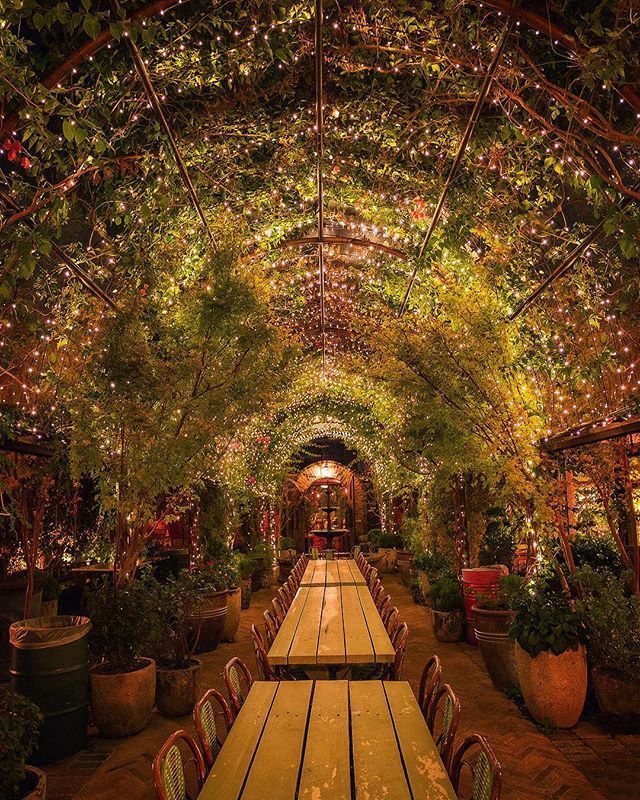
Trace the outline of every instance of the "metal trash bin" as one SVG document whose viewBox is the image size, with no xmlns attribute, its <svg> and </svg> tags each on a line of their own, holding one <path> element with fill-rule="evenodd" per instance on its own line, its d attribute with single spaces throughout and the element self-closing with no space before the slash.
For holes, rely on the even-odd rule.
<svg viewBox="0 0 640 800">
<path fill-rule="evenodd" d="M 15 622 L 10 627 L 11 658 L 10 667 L 11 688 L 30 698 L 40 709 L 43 715 L 38 745 L 31 759 L 33 764 L 43 764 L 70 756 L 86 747 L 88 708 L 88 635 L 92 625 L 87 617 L 77 616 L 36 617 Z"/>
</svg>

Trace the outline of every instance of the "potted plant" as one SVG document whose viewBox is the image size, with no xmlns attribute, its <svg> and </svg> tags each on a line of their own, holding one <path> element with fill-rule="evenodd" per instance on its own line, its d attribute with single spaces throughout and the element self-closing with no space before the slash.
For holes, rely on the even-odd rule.
<svg viewBox="0 0 640 800">
<path fill-rule="evenodd" d="M 459 581 L 455 578 L 445 576 L 436 581 L 431 588 L 429 595 L 432 607 L 432 615 L 434 634 L 439 642 L 454 642 L 460 640 L 462 633 L 462 613 L 463 601 Z"/>
<path fill-rule="evenodd" d="M 30 699 L 10 690 L 2 690 L 0 694 L 0 800 L 45 800 L 46 779 L 44 773 L 26 763 L 37 743 L 38 731 L 42 716 L 38 708 Z"/>
<path fill-rule="evenodd" d="M 126 587 L 116 590 L 110 580 L 101 580 L 88 596 L 88 604 L 93 625 L 90 642 L 96 662 L 90 671 L 90 701 L 96 725 L 103 736 L 113 738 L 133 735 L 146 727 L 149 722 L 154 703 L 156 680 L 156 665 L 154 660 L 143 656 L 155 639 L 157 630 L 157 619 L 154 592 L 149 589 L 148 577 L 132 580 Z"/>
<path fill-rule="evenodd" d="M 579 606 L 584 615 L 587 639 L 587 649 L 593 687 L 599 707 L 605 713 L 623 716 L 634 714 L 640 715 L 640 598 L 630 590 L 631 581 L 626 576 L 618 577 L 612 573 L 599 573 L 585 566 L 576 572 L 575 577 L 581 588 Z"/>
<path fill-rule="evenodd" d="M 238 569 L 240 577 L 241 589 L 241 609 L 248 609 L 250 605 L 252 588 L 252 578 L 255 568 L 255 562 L 249 555 L 241 555 L 238 561 Z"/>
<path fill-rule="evenodd" d="M 271 585 L 273 574 L 272 569 L 274 561 L 274 548 L 266 541 L 261 538 L 252 549 L 251 555 L 255 563 L 255 568 L 252 577 L 252 591 L 257 591 L 263 588 L 267 588 Z"/>
<path fill-rule="evenodd" d="M 427 548 L 415 556 L 412 567 L 417 571 L 417 575 L 422 591 L 425 596 L 429 595 L 432 583 L 445 575 L 452 577 L 450 563 L 448 557 L 439 551 L 434 549 Z"/>
<path fill-rule="evenodd" d="M 189 618 L 190 635 L 194 645 L 196 653 L 210 652 L 216 649 L 223 635 L 227 610 L 227 592 L 231 579 L 231 569 L 226 559 L 209 561 L 199 567 L 189 571 L 195 588 L 200 592 L 202 601 L 197 610 Z"/>
<path fill-rule="evenodd" d="M 518 682 L 515 655 L 515 642 L 509 632 L 514 617 L 513 602 L 521 589 L 522 577 L 513 574 L 501 577 L 497 599 L 479 597 L 473 607 L 475 634 L 486 669 L 495 687 L 502 691 L 515 687 Z"/>
<path fill-rule="evenodd" d="M 42 593 L 42 600 L 40 614 L 43 617 L 51 617 L 58 615 L 58 601 L 61 589 L 59 582 L 54 577 L 49 575 L 45 578 Z"/>
<path fill-rule="evenodd" d="M 509 633 L 516 639 L 516 660 L 519 683 L 527 707 L 533 718 L 540 723 L 559 728 L 572 727 L 578 721 L 585 702 L 587 687 L 587 666 L 584 628 L 581 617 L 566 592 L 551 578 L 540 576 L 523 585 L 522 590 L 513 602 L 515 614 Z"/>
<path fill-rule="evenodd" d="M 241 595 L 242 591 L 238 566 L 239 558 L 237 553 L 230 552 L 227 579 L 227 608 L 222 636 L 221 638 L 223 642 L 234 642 L 236 637 L 240 622 L 241 602 Z"/>
<path fill-rule="evenodd" d="M 402 537 L 398 534 L 387 531 L 382 531 L 377 537 L 377 549 L 380 559 L 377 567 L 379 572 L 386 573 L 394 572 L 396 568 L 400 569 L 400 554 L 406 554 L 410 551 L 402 551 L 403 543 Z M 405 574 L 401 572 L 401 577 L 403 581 L 408 580 L 408 566 Z"/>
<path fill-rule="evenodd" d="M 511 570 L 516 548 L 514 528 L 510 525 L 506 511 L 499 507 L 491 507 L 486 512 L 486 525 L 484 535 L 478 553 L 478 564 L 483 567 L 487 566 L 504 565 Z"/>
<path fill-rule="evenodd" d="M 158 619 L 158 637 L 156 679 L 156 707 L 165 716 L 171 717 L 189 714 L 192 710 L 198 697 L 198 685 L 202 662 L 192 656 L 195 642 L 189 635 L 189 619 L 196 615 L 203 601 L 203 597 L 193 573 L 184 570 L 177 578 L 170 579 L 165 583 L 157 583 L 156 604 Z"/>
</svg>

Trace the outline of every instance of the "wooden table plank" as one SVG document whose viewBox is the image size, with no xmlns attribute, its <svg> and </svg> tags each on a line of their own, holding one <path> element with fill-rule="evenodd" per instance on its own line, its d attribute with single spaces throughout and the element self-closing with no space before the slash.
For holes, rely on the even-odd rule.
<svg viewBox="0 0 640 800">
<path fill-rule="evenodd" d="M 310 587 L 301 587 L 296 594 L 268 654 L 268 660 L 273 665 L 287 665 L 289 654 L 292 642 L 300 624 L 310 589 Z M 303 620 L 302 624 L 307 625 Z"/>
<path fill-rule="evenodd" d="M 392 663 L 395 657 L 395 651 L 367 586 L 358 586 L 356 587 L 368 628 L 376 658 L 374 659 L 378 663 Z"/>
<path fill-rule="evenodd" d="M 322 613 L 317 652 L 317 664 L 346 664 L 345 639 L 345 631 L 343 621 L 343 612 L 340 586 L 326 586 L 324 592 Z"/>
<path fill-rule="evenodd" d="M 324 588 L 309 587 L 305 590 L 308 592 L 303 613 L 292 640 L 289 650 L 287 664 L 294 665 L 315 664 L 317 660 L 317 651 L 323 607 Z"/>
<path fill-rule="evenodd" d="M 318 681 L 315 685 L 298 796 L 298 800 L 351 800 L 350 744 L 349 727 L 348 684 L 345 680 L 332 682 Z"/>
<path fill-rule="evenodd" d="M 327 566 L 327 562 L 318 560 L 316 563 L 316 567 L 310 585 L 315 586 L 323 586 L 326 584 Z"/>
<path fill-rule="evenodd" d="M 306 586 L 311 585 L 312 580 L 313 576 L 316 566 L 319 562 L 316 560 L 310 560 L 307 564 L 304 571 L 300 582 L 300 586 Z"/>
<path fill-rule="evenodd" d="M 278 690 L 275 697 L 242 794 L 242 800 L 291 800 L 295 799 L 300 766 L 303 758 L 307 721 L 313 686 L 312 682 L 283 681 L 278 684 Z M 221 796 L 218 800 L 227 800 Z"/>
<path fill-rule="evenodd" d="M 333 560 L 325 562 L 326 566 L 326 577 L 325 584 L 328 586 L 339 585 L 341 582 L 340 578 L 339 563 L 341 562 Z"/>
<path fill-rule="evenodd" d="M 346 659 L 345 663 L 356 664 L 360 663 L 369 664 L 375 663 L 375 654 L 369 631 L 360 600 L 357 587 L 353 585 L 345 585 L 341 587 Z"/>
<path fill-rule="evenodd" d="M 273 682 L 255 682 L 215 762 L 199 796 L 199 800 L 238 800 L 245 778 L 261 736 L 279 683 Z"/>
<path fill-rule="evenodd" d="M 396 682 L 390 681 L 385 683 L 384 687 L 400 750 L 413 796 L 422 800 L 455 800 L 455 794 L 434 742 L 425 724 L 424 719 L 410 685 L 403 681 Z"/>
<path fill-rule="evenodd" d="M 351 717 L 353 768 L 356 800 L 412 800 L 399 751 L 394 728 L 382 682 L 376 681 L 349 682 Z"/>
<path fill-rule="evenodd" d="M 349 560 L 344 563 L 347 563 L 352 574 L 352 579 L 354 584 L 359 585 L 366 585 L 366 580 L 355 560 Z"/>
</svg>

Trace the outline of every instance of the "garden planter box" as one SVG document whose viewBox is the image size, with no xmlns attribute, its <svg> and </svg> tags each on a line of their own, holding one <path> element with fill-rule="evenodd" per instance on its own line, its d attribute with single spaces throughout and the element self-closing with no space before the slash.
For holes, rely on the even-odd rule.
<svg viewBox="0 0 640 800">
<path fill-rule="evenodd" d="M 462 611 L 441 612 L 431 609 L 433 628 L 436 639 L 440 642 L 454 642 L 459 641 L 462 635 Z"/>
<path fill-rule="evenodd" d="M 198 654 L 215 650 L 221 640 L 224 631 L 227 608 L 227 589 L 207 592 L 204 598 L 203 606 L 198 614 L 188 618 L 192 646 L 196 638 L 194 652 Z"/>
<path fill-rule="evenodd" d="M 241 587 L 235 587 L 227 591 L 227 608 L 222 636 L 222 642 L 234 642 L 240 622 L 241 600 Z"/>
<path fill-rule="evenodd" d="M 519 682 L 523 697 L 531 716 L 539 723 L 559 728 L 569 728 L 574 726 L 578 721 L 585 703 L 587 688 L 587 664 L 585 647 L 581 646 L 576 650 L 569 650 L 557 656 L 549 652 L 543 651 L 533 658 L 516 643 L 516 659 Z"/>
<path fill-rule="evenodd" d="M 591 671 L 591 675 L 594 691 L 599 708 L 603 713 L 621 716 L 640 715 L 640 682 L 633 680 L 628 680 L 602 668 L 596 667 Z"/>
<path fill-rule="evenodd" d="M 491 610 L 473 606 L 475 634 L 485 667 L 494 686 L 502 691 L 512 688 L 518 684 L 518 677 L 515 656 L 515 642 L 509 635 L 509 629 L 515 613 L 507 610 Z"/>
<path fill-rule="evenodd" d="M 182 669 L 169 669 L 159 666 L 156 670 L 156 705 L 160 713 L 164 716 L 171 717 L 184 716 L 191 713 L 199 695 L 199 681 L 202 663 L 199 659 L 192 659 L 192 663 L 189 667 Z"/>
<path fill-rule="evenodd" d="M 495 599 L 498 591 L 500 578 L 508 573 L 508 568 L 499 565 L 489 567 L 467 568 L 462 569 L 462 587 L 464 600 L 465 614 L 467 622 L 466 631 L 467 642 L 472 645 L 477 645 L 473 621 L 473 608 L 480 596 L 489 599 Z"/>
<path fill-rule="evenodd" d="M 27 765 L 25 768 L 25 779 L 23 782 L 22 794 L 18 793 L 19 800 L 45 800 L 46 794 L 46 778 L 45 773 L 33 766 Z"/>
<path fill-rule="evenodd" d="M 154 659 L 140 659 L 141 667 L 134 671 L 123 673 L 108 672 L 104 664 L 93 667 L 90 672 L 90 690 L 91 704 L 95 723 L 102 736 L 109 738 L 119 738 L 133 735 L 144 729 L 149 723 L 154 703 L 156 684 L 156 665 Z"/>
</svg>

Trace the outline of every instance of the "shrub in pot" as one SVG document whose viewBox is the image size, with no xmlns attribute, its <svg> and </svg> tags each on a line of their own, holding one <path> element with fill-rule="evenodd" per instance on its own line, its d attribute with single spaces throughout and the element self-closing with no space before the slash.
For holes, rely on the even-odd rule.
<svg viewBox="0 0 640 800">
<path fill-rule="evenodd" d="M 40 711 L 32 701 L 17 693 L 7 689 L 0 692 L 0 800 L 44 800 L 46 781 L 44 773 L 26 763 L 37 743 L 39 726 L 42 719 Z"/>
<path fill-rule="evenodd" d="M 252 587 L 252 576 L 255 569 L 255 562 L 249 555 L 241 555 L 238 561 L 238 569 L 240 577 L 241 597 L 241 609 L 247 610 L 250 606 Z"/>
<path fill-rule="evenodd" d="M 113 738 L 129 736 L 139 732 L 149 724 L 154 703 L 156 680 L 156 665 L 154 660 L 143 655 L 151 651 L 157 638 L 157 618 L 155 602 L 155 590 L 148 575 L 134 580 L 117 590 L 109 579 L 100 582 L 88 596 L 88 606 L 93 625 L 90 641 L 91 651 L 97 662 L 90 670 L 90 700 L 95 723 L 103 736 Z"/>
<path fill-rule="evenodd" d="M 479 597 L 473 608 L 475 633 L 483 661 L 494 686 L 501 691 L 513 688 L 518 682 L 515 654 L 515 642 L 509 632 L 514 616 L 513 603 L 521 590 L 522 578 L 518 575 L 509 575 L 501 577 L 498 593 L 496 599 Z"/>
<path fill-rule="evenodd" d="M 201 595 L 201 602 L 197 610 L 189 618 L 190 634 L 191 640 L 196 642 L 194 652 L 199 653 L 214 651 L 221 640 L 224 631 L 227 608 L 227 590 L 233 581 L 234 567 L 226 560 L 213 560 L 191 570 L 183 571 L 183 577 L 192 581 L 194 587 Z"/>
<path fill-rule="evenodd" d="M 515 532 L 504 509 L 499 507 L 491 507 L 485 513 L 486 523 L 485 532 L 478 553 L 478 561 L 480 566 L 489 566 L 502 564 L 511 569 L 516 549 Z"/>
<path fill-rule="evenodd" d="M 377 551 L 380 557 L 377 567 L 379 572 L 384 573 L 389 573 L 394 572 L 399 565 L 399 552 L 409 553 L 409 551 L 402 551 L 403 543 L 403 539 L 399 534 L 386 531 L 381 531 L 376 536 Z M 405 578 L 408 579 L 408 569 Z"/>
<path fill-rule="evenodd" d="M 156 705 L 161 714 L 170 717 L 190 714 L 198 697 L 198 684 L 201 668 L 201 662 L 193 657 L 193 650 L 197 641 L 190 637 L 189 620 L 196 616 L 203 602 L 203 597 L 191 573 L 184 571 L 178 578 L 170 579 L 165 584 L 157 584 L 156 604 L 158 623 L 158 631 L 156 679 Z"/>
<path fill-rule="evenodd" d="M 227 608 L 223 630 L 221 638 L 222 642 L 234 642 L 236 637 L 240 622 L 241 602 L 241 593 L 240 576 L 238 567 L 239 557 L 238 553 L 232 551 L 227 577 Z"/>
<path fill-rule="evenodd" d="M 451 577 L 442 577 L 432 585 L 429 596 L 432 607 L 432 615 L 434 634 L 439 642 L 451 642 L 458 641 L 462 635 L 462 615 L 463 601 L 462 594 L 458 580 Z"/>
<path fill-rule="evenodd" d="M 529 712 L 537 722 L 559 728 L 570 728 L 577 723 L 585 702 L 587 687 L 587 672 L 586 649 L 584 645 L 585 631 L 580 614 L 574 608 L 571 600 L 553 579 L 542 576 L 525 583 L 513 603 L 515 615 L 509 631 L 516 641 L 516 661 L 520 688 Z"/>
<path fill-rule="evenodd" d="M 451 567 L 449 558 L 438 550 L 427 548 L 415 556 L 413 562 L 413 567 L 417 570 L 422 590 L 425 596 L 429 595 L 432 583 L 445 576 L 450 577 L 454 577 Z"/>
<path fill-rule="evenodd" d="M 580 597 L 578 605 L 583 614 L 586 631 L 588 658 L 591 669 L 591 678 L 598 705 L 603 712 L 620 716 L 640 715 L 640 598 L 631 591 L 633 575 L 619 577 L 609 572 L 598 572 L 588 567 L 584 567 L 576 572 L 574 579 L 580 585 Z"/>
</svg>

